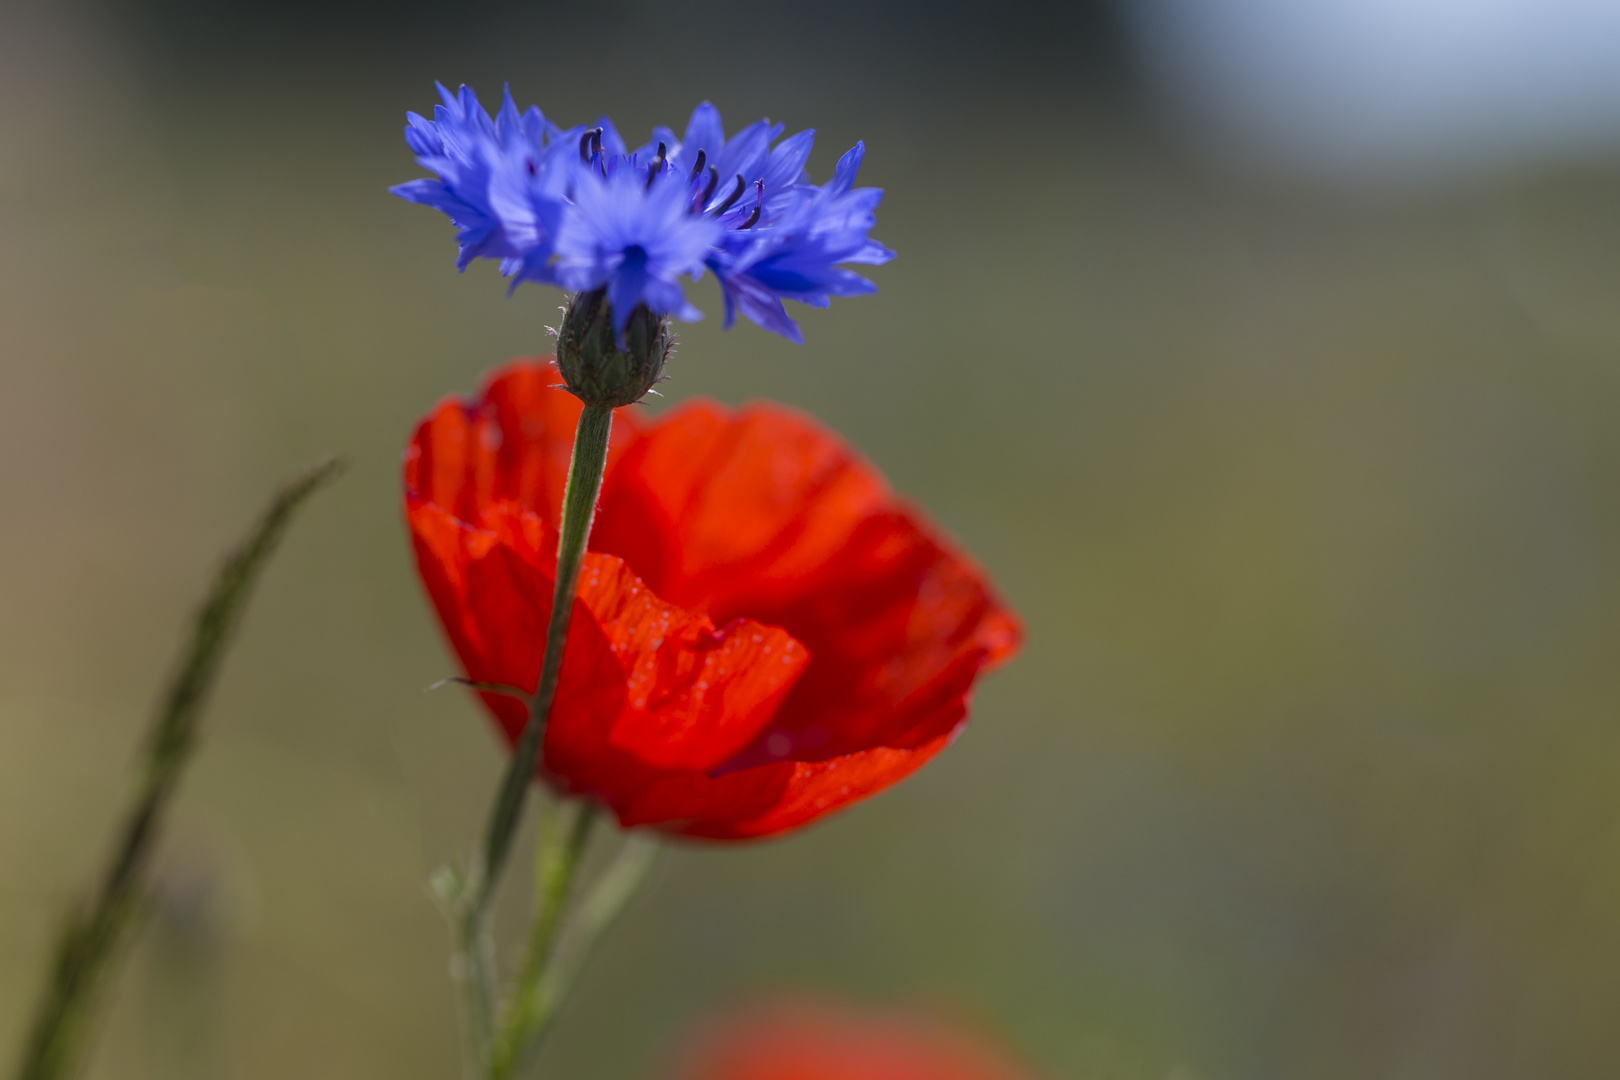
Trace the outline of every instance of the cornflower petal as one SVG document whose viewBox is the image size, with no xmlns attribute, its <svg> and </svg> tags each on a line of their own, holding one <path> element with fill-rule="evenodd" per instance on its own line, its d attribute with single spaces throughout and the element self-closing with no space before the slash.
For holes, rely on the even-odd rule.
<svg viewBox="0 0 1620 1080">
<path fill-rule="evenodd" d="M 719 155 L 725 141 L 719 110 L 706 100 L 695 108 L 689 120 L 682 142 L 683 147 L 693 155 L 699 148 L 705 151 L 711 164 L 717 164 Z"/>
<path fill-rule="evenodd" d="M 836 166 L 834 178 L 826 187 L 830 194 L 842 194 L 849 191 L 852 187 L 864 158 L 865 150 L 864 141 L 860 141 L 842 156 Z"/>
<path fill-rule="evenodd" d="M 768 163 L 763 178 L 768 199 L 773 194 L 787 195 L 794 186 L 802 182 L 805 174 L 805 167 L 813 146 L 815 130 L 806 129 L 784 139 L 771 150 Z"/>
<path fill-rule="evenodd" d="M 635 305 L 646 302 L 651 310 L 692 320 L 702 314 L 688 303 L 676 280 L 699 270 L 723 228 L 712 219 L 688 213 L 685 179 L 664 174 L 649 185 L 644 174 L 624 166 L 601 178 L 588 168 L 576 169 L 570 212 L 565 216 L 556 245 L 558 279 L 574 291 L 607 287 L 617 333 L 621 333 Z"/>
<path fill-rule="evenodd" d="M 781 132 L 783 126 L 763 119 L 747 127 L 727 141 L 714 160 L 714 164 L 722 179 L 741 175 L 747 184 L 762 178 L 769 155 L 770 142 Z"/>
</svg>

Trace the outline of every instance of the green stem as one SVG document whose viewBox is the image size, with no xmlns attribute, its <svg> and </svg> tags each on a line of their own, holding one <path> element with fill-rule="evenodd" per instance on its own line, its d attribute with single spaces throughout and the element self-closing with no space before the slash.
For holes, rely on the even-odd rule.
<svg viewBox="0 0 1620 1080">
<path fill-rule="evenodd" d="M 598 939 L 611 926 L 646 881 L 661 849 L 659 842 L 630 833 L 612 862 L 581 902 L 576 914 L 554 948 L 534 989 L 522 1029 L 513 1031 L 511 1055 L 503 1072 L 492 1074 L 499 1080 L 520 1076 L 533 1062 L 553 1019 Z"/>
<path fill-rule="evenodd" d="M 142 899 L 154 850 L 183 770 L 193 754 L 204 706 L 257 578 L 304 500 L 341 471 L 341 463 L 332 459 L 281 487 L 247 539 L 228 557 L 194 623 L 186 656 L 158 711 L 146 746 L 142 780 L 134 804 L 130 807 L 92 908 L 71 920 L 58 941 L 50 980 L 40 1001 L 17 1076 L 21 1080 L 55 1080 L 72 1075 L 80 1062 L 94 1009 L 110 965 Z"/>
<path fill-rule="evenodd" d="M 491 1075 L 498 1078 L 510 1076 L 527 1030 L 532 1026 L 539 1005 L 541 980 L 550 962 L 564 911 L 597 815 L 597 809 L 589 803 L 570 803 L 559 806 L 552 827 L 542 829 L 537 845 L 535 876 L 535 908 L 522 966 L 514 985 L 492 1059 Z"/>
<path fill-rule="evenodd" d="M 578 422 L 570 470 L 564 494 L 552 612 L 548 628 L 539 681 L 525 727 L 509 763 L 489 822 L 484 853 L 482 886 L 474 903 L 484 908 L 505 866 L 529 784 L 537 766 L 542 738 L 555 692 L 571 617 L 578 576 L 594 515 L 604 469 L 612 418 L 611 408 L 584 406 Z"/>
<path fill-rule="evenodd" d="M 506 864 L 527 793 L 535 771 L 563 657 L 579 573 L 600 490 L 612 420 L 612 408 L 586 405 L 580 414 L 563 502 L 554 593 L 538 684 L 530 704 L 529 717 L 508 764 L 489 819 L 482 856 L 461 896 L 460 951 L 467 978 L 475 1041 L 485 1066 L 492 1060 L 495 1018 L 496 979 L 488 917 L 490 902 Z"/>
</svg>

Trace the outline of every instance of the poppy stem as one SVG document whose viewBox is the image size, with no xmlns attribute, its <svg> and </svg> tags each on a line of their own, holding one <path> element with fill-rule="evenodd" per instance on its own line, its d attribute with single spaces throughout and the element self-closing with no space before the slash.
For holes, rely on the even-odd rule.
<svg viewBox="0 0 1620 1080">
<path fill-rule="evenodd" d="M 496 980 L 488 922 L 489 906 L 508 859 L 528 791 L 539 761 L 542 739 L 555 693 L 570 622 L 578 578 L 601 487 L 612 420 L 612 407 L 586 404 L 580 414 L 563 502 L 553 602 L 538 682 L 523 731 L 510 759 L 490 815 L 481 859 L 459 899 L 461 963 L 468 981 L 474 1038 L 483 1065 L 490 1066 L 494 1052 Z"/>
<path fill-rule="evenodd" d="M 120 836 L 91 909 L 71 917 L 57 942 L 50 979 L 39 1004 L 17 1076 L 19 1080 L 56 1080 L 76 1072 L 93 1024 L 95 1006 L 110 967 L 143 902 L 152 859 L 181 776 L 194 751 L 204 706 L 256 581 L 302 502 L 342 471 L 343 463 L 333 458 L 281 487 L 249 536 L 226 559 L 201 610 L 197 613 L 184 659 L 165 696 L 147 740 L 139 791 L 123 822 Z"/>
<path fill-rule="evenodd" d="M 569 922 L 563 927 L 533 990 L 528 1015 L 523 1018 L 525 1026 L 511 1032 L 511 1049 L 500 1070 L 493 1073 L 494 1080 L 509 1080 L 523 1074 L 532 1064 L 561 1003 L 565 999 L 596 942 L 615 921 L 644 884 L 663 847 L 658 841 L 636 833 L 627 834 L 617 854 L 583 898 Z"/>
<path fill-rule="evenodd" d="M 503 1021 L 492 1056 L 491 1073 L 495 1078 L 511 1075 L 526 1035 L 537 1020 L 541 1004 L 540 983 L 552 957 L 562 921 L 582 858 L 598 815 L 595 806 L 578 800 L 560 803 L 543 823 L 537 840 L 534 893 L 534 909 L 523 963 L 504 1011 Z"/>
</svg>

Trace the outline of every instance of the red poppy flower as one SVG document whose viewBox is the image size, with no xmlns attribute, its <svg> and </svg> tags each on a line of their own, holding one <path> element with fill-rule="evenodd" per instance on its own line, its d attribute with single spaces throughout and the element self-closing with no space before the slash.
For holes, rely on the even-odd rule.
<svg viewBox="0 0 1620 1080">
<path fill-rule="evenodd" d="M 733 411 L 695 400 L 650 423 L 620 409 L 542 755 L 542 774 L 560 789 L 607 803 L 623 824 L 721 840 L 788 831 L 878 791 L 913 772 L 950 741 L 965 719 L 967 695 L 980 672 L 1013 654 L 1021 638 L 1016 618 L 996 599 L 982 573 L 929 529 L 848 446 L 802 414 L 764 403 Z M 561 388 L 551 363 L 530 361 L 497 370 L 475 400 L 447 399 L 418 426 L 405 457 L 405 503 L 421 576 L 469 679 L 533 690 L 551 606 L 559 510 L 580 404 Z M 523 700 L 487 691 L 481 697 L 513 741 L 527 718 Z"/>
<path fill-rule="evenodd" d="M 779 1005 L 736 1016 L 702 1034 L 674 1072 L 677 1080 L 1026 1080 L 1027 1074 L 986 1045 L 929 1018 L 894 1013 L 868 1013 L 817 1005 Z"/>
</svg>

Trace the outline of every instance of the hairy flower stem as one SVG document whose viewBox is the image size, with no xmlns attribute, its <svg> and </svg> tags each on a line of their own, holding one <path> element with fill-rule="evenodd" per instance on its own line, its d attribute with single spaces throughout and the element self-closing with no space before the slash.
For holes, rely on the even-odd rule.
<svg viewBox="0 0 1620 1080">
<path fill-rule="evenodd" d="M 613 416 L 610 407 L 586 405 L 580 414 L 563 502 L 554 593 L 538 685 L 530 704 L 528 720 L 508 764 L 489 819 L 482 857 L 460 901 L 460 948 L 469 988 L 474 1040 L 484 1064 L 491 1064 L 495 1035 L 495 975 L 488 921 L 490 902 L 504 870 L 531 781 L 534 775 L 563 657 L 579 573 L 599 495 Z"/>
<path fill-rule="evenodd" d="M 80 1064 L 98 996 L 119 946 L 142 904 L 153 853 L 182 774 L 195 749 L 203 708 L 256 581 L 302 502 L 341 471 L 341 463 L 331 459 L 281 487 L 249 536 L 225 561 L 194 624 L 185 658 L 163 700 L 146 745 L 143 774 L 136 799 L 124 818 L 120 836 L 91 909 L 72 918 L 57 943 L 52 971 L 24 1049 L 17 1080 L 55 1080 L 72 1075 Z"/>
</svg>

